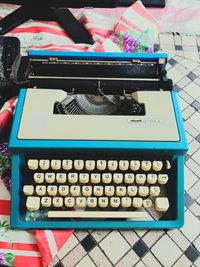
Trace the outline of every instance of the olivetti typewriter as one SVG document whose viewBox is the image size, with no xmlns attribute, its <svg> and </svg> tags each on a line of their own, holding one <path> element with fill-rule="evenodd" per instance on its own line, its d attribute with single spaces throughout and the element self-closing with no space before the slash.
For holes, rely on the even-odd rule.
<svg viewBox="0 0 200 267">
<path fill-rule="evenodd" d="M 27 82 L 27 89 L 21 89 L 11 134 L 9 146 L 12 153 L 12 190 L 11 225 L 15 228 L 177 228 L 182 226 L 184 221 L 184 155 L 187 150 L 187 144 L 182 119 L 177 100 L 177 96 L 173 89 L 171 80 L 167 79 L 165 67 L 167 62 L 167 54 L 102 53 L 60 52 L 49 52 L 31 51 L 27 61 L 28 70 L 24 78 Z"/>
</svg>

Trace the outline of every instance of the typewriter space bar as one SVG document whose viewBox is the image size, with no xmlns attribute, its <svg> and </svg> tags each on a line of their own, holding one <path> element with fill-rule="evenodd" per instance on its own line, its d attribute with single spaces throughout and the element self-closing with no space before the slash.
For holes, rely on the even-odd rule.
<svg viewBox="0 0 200 267">
<path fill-rule="evenodd" d="M 123 211 L 125 212 L 121 211 L 49 211 L 48 213 L 48 217 L 51 218 L 117 218 L 136 219 L 141 219 L 149 217 L 147 212 L 139 211 L 127 211 L 129 212 Z"/>
</svg>

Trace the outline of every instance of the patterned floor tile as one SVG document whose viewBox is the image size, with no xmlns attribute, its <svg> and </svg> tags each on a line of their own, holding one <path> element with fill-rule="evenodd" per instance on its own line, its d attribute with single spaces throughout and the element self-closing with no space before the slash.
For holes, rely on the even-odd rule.
<svg viewBox="0 0 200 267">
<path fill-rule="evenodd" d="M 123 236 L 132 247 L 139 239 L 138 235 L 133 231 L 132 230 L 128 231 L 124 230 L 122 230 L 120 231 Z"/>
<path fill-rule="evenodd" d="M 134 267 L 146 267 L 148 265 L 146 265 L 141 261 L 137 263 Z"/>
<path fill-rule="evenodd" d="M 149 248 L 164 234 L 164 231 L 162 230 L 152 230 L 150 231 L 146 234 L 145 235 L 142 239 Z"/>
<path fill-rule="evenodd" d="M 93 237 L 96 241 L 98 243 L 99 242 L 107 235 L 112 231 L 108 230 L 93 230 L 95 231 L 91 231 L 93 232 L 91 233 Z"/>
<path fill-rule="evenodd" d="M 62 264 L 66 267 L 73 267 L 86 255 L 86 251 L 84 249 L 81 244 L 78 244 L 74 249 L 69 252 L 67 256 L 65 256 L 62 260 Z"/>
<path fill-rule="evenodd" d="M 184 187 L 187 192 L 198 180 L 198 178 L 186 165 L 184 171 L 185 182 Z"/>
<path fill-rule="evenodd" d="M 198 180 L 197 183 L 194 184 L 188 192 L 188 193 L 193 199 L 197 199 L 200 195 L 200 180 Z"/>
<path fill-rule="evenodd" d="M 75 235 L 73 233 L 70 238 L 67 241 L 62 247 L 58 253 L 59 260 L 60 259 L 61 259 L 65 257 L 73 248 L 79 244 L 79 243 Z"/>
<path fill-rule="evenodd" d="M 147 267 L 153 267 L 151 266 L 155 267 L 159 267 L 163 266 L 161 264 L 155 257 L 151 252 L 148 252 L 144 257 L 142 260 Z"/>
<path fill-rule="evenodd" d="M 179 229 L 171 229 L 173 230 L 169 230 L 168 233 L 168 234 L 171 238 L 181 249 L 181 250 L 185 251 L 190 244 L 189 240 L 187 239 Z"/>
<path fill-rule="evenodd" d="M 74 234 L 80 242 L 81 241 L 88 235 L 88 232 L 86 231 L 80 230 L 76 230 L 74 233 Z"/>
<path fill-rule="evenodd" d="M 194 263 L 198 258 L 200 254 L 199 253 L 197 249 L 192 245 L 190 245 L 184 253 L 187 258 L 192 262 Z"/>
<path fill-rule="evenodd" d="M 77 267 L 96 267 L 96 266 L 89 256 L 87 254 L 85 257 L 81 259 L 82 260 L 75 265 Z"/>
<path fill-rule="evenodd" d="M 148 251 L 149 249 L 147 245 L 146 245 L 142 239 L 141 239 L 137 241 L 133 247 L 133 249 L 138 256 L 138 257 L 142 258 Z"/>
<path fill-rule="evenodd" d="M 180 229 L 183 234 L 188 238 L 190 242 L 193 242 L 200 233 L 200 220 L 199 220 L 193 215 L 191 211 L 187 210 L 185 213 L 185 222 L 184 226 Z"/>
<path fill-rule="evenodd" d="M 199 85 L 195 84 L 197 83 L 192 82 L 190 83 L 184 87 L 184 92 L 185 92 L 189 95 L 194 99 L 197 99 L 200 95 L 200 89 Z"/>
<path fill-rule="evenodd" d="M 195 247 L 199 252 L 200 254 L 200 234 L 193 243 Z"/>
<path fill-rule="evenodd" d="M 197 151 L 200 147 L 200 143 L 195 139 L 190 143 L 188 152 L 186 153 L 190 156 L 192 156 L 193 155 L 193 159 L 194 159 L 194 155 L 193 154 Z"/>
<path fill-rule="evenodd" d="M 93 250 L 89 252 L 89 254 L 95 264 L 99 267 L 111 267 L 112 265 L 110 261 L 109 261 L 107 257 L 101 249 L 97 246 L 93 249 Z"/>
<path fill-rule="evenodd" d="M 118 267 L 128 267 L 135 266 L 136 264 L 139 260 L 140 259 L 136 253 L 132 250 L 130 250 L 115 266 Z"/>
<path fill-rule="evenodd" d="M 184 255 L 182 255 L 177 261 L 174 265 L 174 267 L 191 267 L 191 261 Z"/>
</svg>

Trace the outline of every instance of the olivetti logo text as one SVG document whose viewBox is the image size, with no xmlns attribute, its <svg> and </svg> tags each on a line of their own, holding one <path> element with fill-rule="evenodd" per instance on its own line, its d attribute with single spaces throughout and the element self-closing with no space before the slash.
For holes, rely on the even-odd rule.
<svg viewBox="0 0 200 267">
<path fill-rule="evenodd" d="M 162 122 L 162 120 L 157 118 L 148 118 L 144 119 L 128 119 L 128 123 L 141 124 L 156 124 L 154 123 L 158 124 Z"/>
</svg>

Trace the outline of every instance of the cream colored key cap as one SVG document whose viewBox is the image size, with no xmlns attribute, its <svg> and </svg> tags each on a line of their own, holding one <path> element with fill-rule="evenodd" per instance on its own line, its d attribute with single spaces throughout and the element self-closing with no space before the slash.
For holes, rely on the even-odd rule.
<svg viewBox="0 0 200 267">
<path fill-rule="evenodd" d="M 76 205 L 78 208 L 82 208 L 86 207 L 86 198 L 84 197 L 77 197 L 76 200 Z"/>
<path fill-rule="evenodd" d="M 45 176 L 45 181 L 48 183 L 54 183 L 55 181 L 55 173 L 46 173 Z"/>
<path fill-rule="evenodd" d="M 154 197 L 159 196 L 160 192 L 160 187 L 158 186 L 151 186 L 150 189 L 150 196 Z"/>
<path fill-rule="evenodd" d="M 29 196 L 26 201 L 26 206 L 29 211 L 35 211 L 39 210 L 40 206 L 40 198 L 38 197 Z"/>
<path fill-rule="evenodd" d="M 41 199 L 41 203 L 42 207 L 50 207 L 51 205 L 51 197 L 42 197 Z"/>
<path fill-rule="evenodd" d="M 149 192 L 149 188 L 146 186 L 139 186 L 138 195 L 142 197 L 144 197 L 148 196 Z"/>
<path fill-rule="evenodd" d="M 40 184 L 44 182 L 44 173 L 34 173 L 34 179 L 35 183 Z"/>
<path fill-rule="evenodd" d="M 140 185 L 144 184 L 146 181 L 146 175 L 144 174 L 136 174 L 136 178 L 135 182 Z"/>
<path fill-rule="evenodd" d="M 108 198 L 106 197 L 102 197 L 98 198 L 98 206 L 102 208 L 104 208 L 108 206 Z"/>
<path fill-rule="evenodd" d="M 23 188 L 23 193 L 28 196 L 29 196 L 33 195 L 34 191 L 34 187 L 31 185 L 24 185 Z"/>
<path fill-rule="evenodd" d="M 92 194 L 92 186 L 83 186 L 82 189 L 82 195 L 85 196 L 91 196 Z"/>
<path fill-rule="evenodd" d="M 108 163 L 108 169 L 111 171 L 115 171 L 116 170 L 118 166 L 118 162 L 114 160 L 109 160 Z"/>
<path fill-rule="evenodd" d="M 121 200 L 121 206 L 125 208 L 127 208 L 131 206 L 131 198 L 129 197 L 122 197 Z"/>
<path fill-rule="evenodd" d="M 170 161 L 167 160 L 165 164 L 165 166 L 167 170 L 171 169 L 171 165 Z"/>
<path fill-rule="evenodd" d="M 163 167 L 163 162 L 161 161 L 153 161 L 152 165 L 152 169 L 155 171 L 161 171 Z"/>
<path fill-rule="evenodd" d="M 84 167 L 84 161 L 82 160 L 75 160 L 74 163 L 74 168 L 77 170 L 82 170 Z"/>
<path fill-rule="evenodd" d="M 66 207 L 71 208 L 75 206 L 75 198 L 73 197 L 65 197 L 65 201 L 64 199 L 65 205 Z"/>
<path fill-rule="evenodd" d="M 158 177 L 158 183 L 163 185 L 167 183 L 168 181 L 168 175 L 166 174 L 159 174 Z"/>
<path fill-rule="evenodd" d="M 51 168 L 54 170 L 60 170 L 61 168 L 61 160 L 51 160 Z"/>
<path fill-rule="evenodd" d="M 119 169 L 123 171 L 128 170 L 129 166 L 129 161 L 127 160 L 120 160 L 119 163 Z"/>
<path fill-rule="evenodd" d="M 130 173 L 126 173 L 124 176 L 124 181 L 126 184 L 130 184 L 134 183 L 134 174 Z"/>
<path fill-rule="evenodd" d="M 126 194 L 126 187 L 124 186 L 117 186 L 116 189 L 116 195 L 119 196 L 125 196 Z"/>
<path fill-rule="evenodd" d="M 35 190 L 37 195 L 40 196 L 44 196 L 46 193 L 46 186 L 42 185 L 43 186 L 36 186 L 36 190 Z"/>
<path fill-rule="evenodd" d="M 113 196 L 115 192 L 115 187 L 113 186 L 105 186 L 105 195 L 108 196 Z"/>
<path fill-rule="evenodd" d="M 38 160 L 34 159 L 29 159 L 27 165 L 28 165 L 28 169 L 33 170 L 39 169 L 38 168 Z"/>
<path fill-rule="evenodd" d="M 118 197 L 111 197 L 110 200 L 110 206 L 114 208 L 116 208 L 120 206 L 120 198 Z"/>
<path fill-rule="evenodd" d="M 48 186 L 47 189 L 48 195 L 51 196 L 55 196 L 57 193 L 57 186 Z"/>
<path fill-rule="evenodd" d="M 70 192 L 72 196 L 79 196 L 80 194 L 80 186 L 74 186 L 76 185 L 70 187 Z"/>
<path fill-rule="evenodd" d="M 127 192 L 128 194 L 128 196 L 135 196 L 136 195 L 138 190 L 137 186 L 128 186 Z"/>
<path fill-rule="evenodd" d="M 69 186 L 59 186 L 59 190 L 57 191 L 59 191 L 59 195 L 63 196 L 67 196 L 69 192 Z"/>
<path fill-rule="evenodd" d="M 146 209 L 150 208 L 152 205 L 152 200 L 150 199 L 144 199 L 143 202 L 143 207 Z"/>
<path fill-rule="evenodd" d="M 62 168 L 65 170 L 71 170 L 72 168 L 73 163 L 72 160 L 66 160 L 68 159 L 62 161 Z"/>
<path fill-rule="evenodd" d="M 39 163 L 40 169 L 44 170 L 48 170 L 50 166 L 50 161 L 46 159 L 43 159 L 39 161 Z"/>
<path fill-rule="evenodd" d="M 97 206 L 97 198 L 95 197 L 88 197 L 87 200 L 87 206 L 91 208 L 93 208 Z"/>
<path fill-rule="evenodd" d="M 98 173 L 92 173 L 91 176 L 91 183 L 97 184 L 100 183 L 101 179 L 101 175 Z"/>
<path fill-rule="evenodd" d="M 113 182 L 117 184 L 121 184 L 123 180 L 123 174 L 121 173 L 114 173 L 113 176 Z"/>
<path fill-rule="evenodd" d="M 79 182 L 84 184 L 89 182 L 89 174 L 87 173 L 80 173 L 79 176 Z"/>
<path fill-rule="evenodd" d="M 168 198 L 164 197 L 159 197 L 157 198 L 156 198 L 155 202 L 155 206 L 156 210 L 162 212 L 166 212 L 169 208 L 169 202 Z"/>
<path fill-rule="evenodd" d="M 130 165 L 131 170 L 136 171 L 140 169 L 140 161 L 136 160 L 131 160 Z"/>
<path fill-rule="evenodd" d="M 138 208 L 140 208 L 142 205 L 142 201 L 143 203 L 142 198 L 134 197 L 132 203 L 133 207 Z"/>
<path fill-rule="evenodd" d="M 102 176 L 102 182 L 106 184 L 110 184 L 112 181 L 112 174 L 110 173 L 103 173 Z"/>
<path fill-rule="evenodd" d="M 76 173 L 69 173 L 68 176 L 68 182 L 71 183 L 77 183 L 78 179 L 78 174 Z"/>
<path fill-rule="evenodd" d="M 66 173 L 57 173 L 56 175 L 56 179 L 57 183 L 66 183 Z"/>
<path fill-rule="evenodd" d="M 141 169 L 144 171 L 149 171 L 150 170 L 152 165 L 151 162 L 152 161 L 142 161 L 141 164 Z"/>
<path fill-rule="evenodd" d="M 103 171 L 101 170 L 105 170 L 107 165 L 107 161 L 105 160 L 98 160 L 97 163 L 97 169 Z"/>
<path fill-rule="evenodd" d="M 157 175 L 155 174 L 148 174 L 147 177 L 147 183 L 150 184 L 155 184 L 157 181 Z"/>
<path fill-rule="evenodd" d="M 93 160 L 86 160 L 85 165 L 85 169 L 89 171 L 91 171 L 95 169 L 95 161 Z"/>
<path fill-rule="evenodd" d="M 93 191 L 94 196 L 102 196 L 103 194 L 103 186 L 94 186 Z"/>
<path fill-rule="evenodd" d="M 56 207 L 63 207 L 63 198 L 59 197 L 54 197 L 53 200 L 53 206 Z"/>
</svg>

